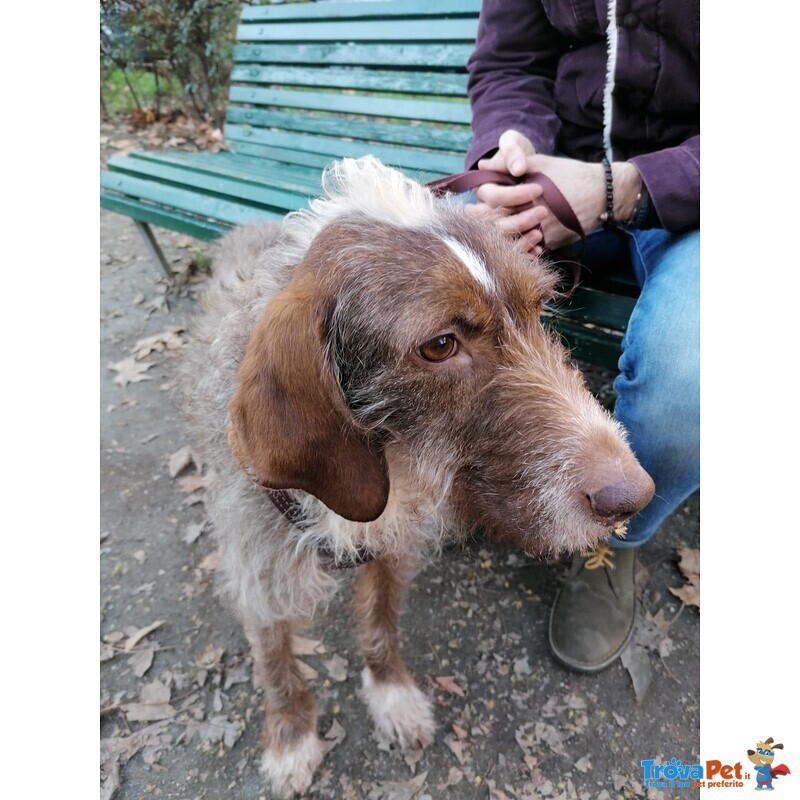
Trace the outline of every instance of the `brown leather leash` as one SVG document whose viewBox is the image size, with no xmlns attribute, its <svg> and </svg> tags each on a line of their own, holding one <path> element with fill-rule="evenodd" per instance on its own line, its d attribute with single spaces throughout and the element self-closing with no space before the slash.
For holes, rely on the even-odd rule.
<svg viewBox="0 0 800 800">
<path fill-rule="evenodd" d="M 577 249 L 572 245 L 549 252 L 548 256 L 558 264 L 565 264 L 572 274 L 573 285 L 565 297 L 570 298 L 579 284 L 581 267 L 579 260 L 586 238 L 586 234 L 572 207 L 552 180 L 544 173 L 529 174 L 518 178 L 509 174 L 488 170 L 472 170 L 451 175 L 430 182 L 425 185 L 438 197 L 450 193 L 459 194 L 489 183 L 511 186 L 523 183 L 532 183 L 542 187 L 542 199 L 559 222 L 579 237 L 580 245 Z M 533 202 L 525 206 L 519 207 L 518 212 L 533 207 Z M 546 250 L 546 244 L 543 238 L 541 247 Z"/>
</svg>

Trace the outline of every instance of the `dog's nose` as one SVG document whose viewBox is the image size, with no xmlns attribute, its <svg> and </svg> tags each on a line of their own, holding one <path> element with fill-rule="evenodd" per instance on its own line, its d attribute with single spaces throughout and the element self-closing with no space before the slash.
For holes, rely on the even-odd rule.
<svg viewBox="0 0 800 800">
<path fill-rule="evenodd" d="M 646 471 L 634 460 L 613 459 L 605 464 L 595 467 L 585 494 L 593 515 L 609 523 L 621 522 L 644 508 L 652 499 L 655 489 L 654 483 Z"/>
</svg>

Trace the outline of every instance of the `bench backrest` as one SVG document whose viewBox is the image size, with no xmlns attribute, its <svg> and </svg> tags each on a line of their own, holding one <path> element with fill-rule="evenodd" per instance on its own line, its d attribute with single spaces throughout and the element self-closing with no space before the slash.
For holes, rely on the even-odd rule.
<svg viewBox="0 0 800 800">
<path fill-rule="evenodd" d="M 474 43 L 481 0 L 371 0 L 367 2 L 265 5 L 244 7 L 238 26 L 227 116 L 226 138 L 234 153 L 286 160 L 288 150 L 292 160 L 310 166 L 324 166 L 334 156 L 359 156 L 368 152 L 424 180 L 460 170 L 471 136 L 465 65 Z"/>
</svg>

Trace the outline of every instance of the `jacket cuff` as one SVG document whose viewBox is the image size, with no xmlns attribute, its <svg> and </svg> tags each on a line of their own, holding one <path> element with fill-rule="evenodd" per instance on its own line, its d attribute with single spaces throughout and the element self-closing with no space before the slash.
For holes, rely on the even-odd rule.
<svg viewBox="0 0 800 800">
<path fill-rule="evenodd" d="M 699 154 L 684 145 L 635 157 L 629 160 L 636 166 L 649 193 L 652 205 L 662 226 L 667 230 L 675 232 L 687 229 L 699 227 L 700 219 L 699 197 L 700 177 Z"/>
</svg>

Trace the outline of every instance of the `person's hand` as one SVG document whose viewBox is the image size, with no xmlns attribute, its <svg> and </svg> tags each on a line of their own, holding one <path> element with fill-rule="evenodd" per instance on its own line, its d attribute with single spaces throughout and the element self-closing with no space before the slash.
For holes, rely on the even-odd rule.
<svg viewBox="0 0 800 800">
<path fill-rule="evenodd" d="M 572 159 L 537 154 L 531 142 L 519 132 L 509 130 L 500 137 L 498 152 L 489 159 L 482 159 L 478 164 L 479 169 L 490 169 L 507 172 L 515 176 L 544 172 L 555 183 L 573 209 L 586 235 L 597 229 L 602 223 L 601 216 L 606 210 L 605 174 L 601 164 L 592 164 Z M 578 240 L 577 235 L 560 224 L 541 199 L 542 189 L 534 184 L 521 184 L 509 187 L 486 183 L 474 191 L 480 203 L 476 207 L 477 212 L 494 210 L 504 214 L 497 222 L 506 232 L 519 237 L 521 246 L 535 254 L 542 253 L 542 238 L 550 249 L 557 249 Z M 614 181 L 614 219 L 625 220 L 631 216 L 641 184 L 641 179 L 634 165 L 626 162 L 615 162 L 612 166 Z"/>
<path fill-rule="evenodd" d="M 470 209 L 478 213 L 498 212 L 505 215 L 497 221 L 501 228 L 510 234 L 520 236 L 523 247 L 536 254 L 541 254 L 542 231 L 539 226 L 550 215 L 547 206 L 540 202 L 542 191 L 537 184 L 520 184 L 513 186 L 505 186 L 497 184 L 484 184 L 473 192 L 480 202 Z M 536 154 L 534 146 L 524 135 L 514 130 L 507 130 L 500 137 L 497 151 L 492 157 L 478 161 L 478 169 L 506 173 L 518 177 L 528 173 L 529 169 L 528 159 Z"/>
</svg>

